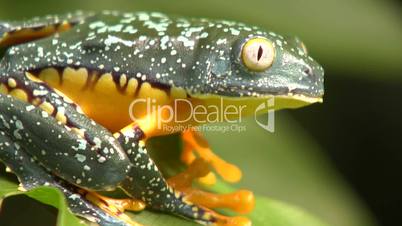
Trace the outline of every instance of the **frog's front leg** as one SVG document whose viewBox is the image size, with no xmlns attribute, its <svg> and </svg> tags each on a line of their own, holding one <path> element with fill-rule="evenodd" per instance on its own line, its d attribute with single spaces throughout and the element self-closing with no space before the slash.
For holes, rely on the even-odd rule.
<svg viewBox="0 0 402 226">
<path fill-rule="evenodd" d="M 19 138 L 23 136 L 31 136 L 30 131 L 25 131 L 21 128 L 28 123 L 23 119 L 28 119 L 32 116 L 37 115 L 43 116 L 47 114 L 38 110 L 34 111 L 34 107 L 30 104 L 19 101 L 14 98 L 0 94 L 0 160 L 6 164 L 18 178 L 24 190 L 30 190 L 42 186 L 51 186 L 59 189 L 64 194 L 69 205 L 70 210 L 77 215 L 81 216 L 102 226 L 126 226 L 130 223 L 131 225 L 136 224 L 132 222 L 128 222 L 128 217 L 121 216 L 117 218 L 107 213 L 89 201 L 81 194 L 83 190 L 64 181 L 54 176 L 42 166 L 34 156 L 28 154 L 31 146 L 27 147 Z M 44 125 L 51 119 L 48 117 L 32 117 L 33 123 Z M 21 118 L 21 114 L 29 116 Z M 52 130 L 52 127 L 47 127 L 47 129 Z M 59 126 L 55 123 L 54 127 Z M 47 152 L 43 149 L 43 153 Z"/>
<path fill-rule="evenodd" d="M 124 180 L 121 187 L 125 191 L 132 197 L 142 200 L 147 204 L 148 208 L 174 214 L 183 217 L 205 224 L 228 225 L 249 225 L 250 223 L 248 219 L 241 217 L 228 217 L 220 215 L 208 208 L 223 207 L 231 208 L 240 212 L 246 212 L 244 208 L 251 209 L 249 200 L 253 206 L 254 200 L 252 193 L 241 191 L 233 194 L 225 195 L 212 194 L 191 188 L 191 183 L 194 178 L 199 176 L 203 176 L 203 173 L 199 174 L 199 172 L 204 172 L 208 173 L 210 171 L 205 170 L 205 164 L 201 167 L 191 167 L 192 171 L 195 175 L 188 177 L 188 171 L 173 178 L 175 182 L 183 182 L 180 186 L 175 186 L 175 190 L 170 186 L 146 151 L 143 131 L 134 123 L 115 134 L 115 136 L 127 153 L 133 164 L 133 170 L 130 171 L 126 180 Z M 209 198 L 214 198 L 217 202 L 206 202 Z M 176 185 L 179 183 L 171 183 Z"/>
<path fill-rule="evenodd" d="M 124 151 L 109 131 L 84 115 L 78 106 L 62 94 L 49 87 L 45 83 L 31 79 L 22 72 L 13 72 L 6 76 L 0 75 L 0 82 L 7 85 L 5 92 L 22 101 L 15 101 L 15 106 L 5 107 L 11 103 L 5 102 L 0 110 L 3 114 L 5 123 L 11 121 L 15 122 L 15 130 L 9 129 L 9 133 L 25 147 L 31 156 L 38 160 L 43 166 L 57 176 L 77 186 L 91 190 L 113 190 L 125 178 L 126 172 L 130 170 L 131 164 Z M 26 107 L 24 103 L 31 103 L 30 107 Z M 7 112 L 11 110 L 14 114 Z"/>
<path fill-rule="evenodd" d="M 3 114 L 4 122 L 15 122 L 5 127 L 10 137 L 19 142 L 26 152 L 55 176 L 59 177 L 71 184 L 88 191 L 102 191 L 116 189 L 125 178 L 127 173 L 131 168 L 131 164 L 124 151 L 109 131 L 84 115 L 78 106 L 62 94 L 49 87 L 44 83 L 20 72 L 13 72 L 6 75 L 0 75 L 0 82 L 7 85 L 1 87 L 1 93 L 8 94 L 23 101 L 15 101 L 15 103 L 3 102 L 0 110 Z M 114 212 L 109 210 L 110 214 L 134 226 L 136 224 L 122 214 L 116 214 L 120 208 L 116 207 Z M 93 197 L 94 192 L 85 193 L 84 197 Z M 33 105 L 26 106 L 29 103 Z"/>
</svg>

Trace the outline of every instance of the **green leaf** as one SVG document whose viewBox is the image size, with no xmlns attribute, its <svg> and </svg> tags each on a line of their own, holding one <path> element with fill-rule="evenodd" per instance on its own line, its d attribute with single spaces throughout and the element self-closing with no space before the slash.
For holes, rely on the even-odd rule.
<svg viewBox="0 0 402 226">
<path fill-rule="evenodd" d="M 9 175 L 7 175 L 3 172 L 1 173 L 0 174 L 0 198 L 3 198 L 9 194 L 11 194 L 15 192 L 19 193 L 18 188 L 18 184 L 15 183 L 15 181 L 13 181 Z M 1 167 L 0 169 L 2 169 Z"/>
<path fill-rule="evenodd" d="M 302 225 L 311 226 L 322 226 L 327 225 L 316 218 L 308 214 L 304 211 L 297 207 L 295 207 L 285 203 L 273 200 L 267 198 L 259 197 L 256 201 L 256 209 L 250 214 L 250 218 L 253 219 L 253 225 L 258 226 L 298 226 Z"/>
<path fill-rule="evenodd" d="M 258 226 L 299 226 L 303 225 L 314 226 L 327 226 L 325 224 L 296 207 L 266 198 L 261 197 L 257 197 L 256 202 L 256 207 L 252 214 L 248 215 L 253 220 L 253 225 Z M 4 198 L 14 195 L 19 195 L 24 194 L 45 204 L 50 205 L 59 209 L 58 218 L 58 226 L 83 226 L 80 220 L 71 213 L 67 208 L 64 196 L 59 190 L 49 187 L 40 187 L 27 192 L 22 192 L 18 190 L 18 186 L 15 182 L 8 180 L 4 175 L 0 175 L 0 197 Z M 143 211 L 139 213 L 128 213 L 134 220 L 145 225 L 160 226 L 165 226 L 184 225 L 189 226 L 198 224 L 165 214 L 157 213 L 149 211 Z M 220 185 L 218 190 L 231 190 L 231 188 Z"/>
<path fill-rule="evenodd" d="M 85 224 L 80 220 L 76 217 L 73 214 L 67 207 L 65 198 L 61 191 L 57 189 L 49 187 L 40 187 L 34 190 L 26 192 L 25 194 L 32 198 L 33 198 L 45 204 L 51 205 L 59 210 L 58 215 L 57 221 L 57 225 L 62 226 L 67 226 L 71 225 L 84 226 Z"/>
<path fill-rule="evenodd" d="M 0 199 L 6 198 L 15 195 L 20 195 L 24 194 L 45 204 L 58 208 L 59 211 L 58 214 L 57 222 L 59 226 L 83 226 L 86 224 L 81 223 L 81 220 L 74 216 L 68 208 L 67 209 L 65 198 L 64 196 L 58 189 L 50 187 L 45 187 L 45 186 L 34 189 L 30 191 L 24 192 L 18 190 L 18 184 L 14 181 L 11 180 L 4 175 L 0 175 Z"/>
</svg>

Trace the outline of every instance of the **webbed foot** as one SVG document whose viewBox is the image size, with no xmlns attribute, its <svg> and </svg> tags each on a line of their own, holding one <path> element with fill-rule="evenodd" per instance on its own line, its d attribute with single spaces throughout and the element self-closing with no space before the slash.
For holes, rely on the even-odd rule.
<svg viewBox="0 0 402 226">
<path fill-rule="evenodd" d="M 207 192 L 193 188 L 192 185 L 193 181 L 198 178 L 203 177 L 210 172 L 208 163 L 202 159 L 195 159 L 187 170 L 173 177 L 168 180 L 169 185 L 173 187 L 176 190 L 184 193 L 185 199 L 190 202 L 207 208 L 228 208 L 236 212 L 243 214 L 251 212 L 254 206 L 255 202 L 254 196 L 252 192 L 245 190 L 239 190 L 235 192 L 227 194 L 216 194 Z M 246 218 L 242 217 L 228 217 L 216 214 L 215 218 L 218 219 L 217 225 L 251 225 L 250 221 Z"/>
<path fill-rule="evenodd" d="M 237 182 L 242 178 L 242 173 L 240 169 L 236 166 L 232 164 L 225 161 L 215 154 L 213 152 L 209 146 L 208 142 L 203 137 L 199 132 L 192 130 L 187 130 L 182 133 L 182 138 L 184 143 L 183 148 L 181 159 L 185 164 L 189 165 L 197 158 L 196 154 L 201 158 L 208 162 L 225 181 L 233 183 Z M 214 184 L 216 180 L 214 174 L 211 172 L 200 178 L 200 182 L 207 184 Z"/>
</svg>

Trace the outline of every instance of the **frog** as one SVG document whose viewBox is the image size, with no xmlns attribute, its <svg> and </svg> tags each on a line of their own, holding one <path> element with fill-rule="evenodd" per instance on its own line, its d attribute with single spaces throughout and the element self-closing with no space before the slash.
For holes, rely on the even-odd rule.
<svg viewBox="0 0 402 226">
<path fill-rule="evenodd" d="M 230 112 L 226 119 L 232 120 L 252 115 L 269 100 L 274 100 L 273 110 L 296 108 L 323 101 L 324 91 L 324 70 L 309 54 L 300 38 L 284 36 L 257 26 L 224 20 L 200 18 L 188 18 L 155 12 L 119 12 L 115 11 L 79 12 L 35 18 L 25 21 L 0 21 L 0 47 L 2 51 L 0 62 L 0 160 L 16 175 L 24 191 L 43 186 L 57 187 L 65 196 L 69 207 L 74 214 L 101 225 L 141 225 L 126 215 L 125 211 L 140 211 L 146 209 L 176 216 L 205 225 L 251 225 L 251 221 L 242 215 L 252 211 L 255 201 L 253 192 L 243 189 L 227 194 L 217 194 L 192 186 L 195 182 L 215 184 L 217 174 L 226 182 L 238 182 L 242 176 L 240 168 L 224 160 L 212 151 L 206 139 L 195 128 L 210 122 L 212 110 L 218 116 L 227 108 L 241 107 L 237 113 Z M 147 151 L 147 142 L 150 138 L 181 133 L 183 148 L 180 159 L 188 168 L 171 178 L 165 177 Z M 226 216 L 217 212 L 215 208 L 228 208 L 238 213 L 238 216 Z M 110 198 L 104 192 L 123 190 L 125 198 Z M 195 109 L 201 109 L 196 118 L 191 116 Z M 267 113 L 269 109 L 264 109 L 257 114 Z"/>
</svg>

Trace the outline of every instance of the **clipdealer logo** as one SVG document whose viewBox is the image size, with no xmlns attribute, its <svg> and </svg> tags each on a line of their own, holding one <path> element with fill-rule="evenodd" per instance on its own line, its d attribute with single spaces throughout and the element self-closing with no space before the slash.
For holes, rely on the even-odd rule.
<svg viewBox="0 0 402 226">
<path fill-rule="evenodd" d="M 221 98 L 219 104 L 206 106 L 200 105 L 195 105 L 190 101 L 186 99 L 175 99 L 172 104 L 166 105 L 158 105 L 156 100 L 151 98 L 141 98 L 132 101 L 129 107 L 129 116 L 133 122 L 137 121 L 142 119 L 136 117 L 135 111 L 141 108 L 145 115 L 153 115 L 158 129 L 166 130 L 167 132 L 180 131 L 187 129 L 195 129 L 190 127 L 186 129 L 186 125 L 191 125 L 192 122 L 200 125 L 196 130 L 211 131 L 219 131 L 223 132 L 234 131 L 241 132 L 246 130 L 245 126 L 241 126 L 243 111 L 247 108 L 247 104 L 240 105 L 224 104 L 223 98 Z M 254 111 L 254 117 L 257 124 L 262 128 L 270 132 L 274 132 L 275 123 L 274 102 L 274 98 L 269 98 L 265 102 L 260 104 Z M 177 117 L 178 113 L 185 105 L 189 112 L 185 117 Z M 267 122 L 256 116 L 267 113 Z M 229 123 L 224 125 L 210 125 L 213 123 Z"/>
<path fill-rule="evenodd" d="M 274 108 L 275 102 L 273 97 L 271 98 L 269 98 L 266 102 L 259 105 L 256 109 L 254 115 L 256 123 L 261 127 L 266 130 L 273 133 L 275 130 L 275 113 Z M 267 112 L 266 117 L 267 117 L 267 121 L 264 123 L 265 122 L 260 122 L 258 117 L 257 117 L 259 114 L 259 112 Z"/>
</svg>

